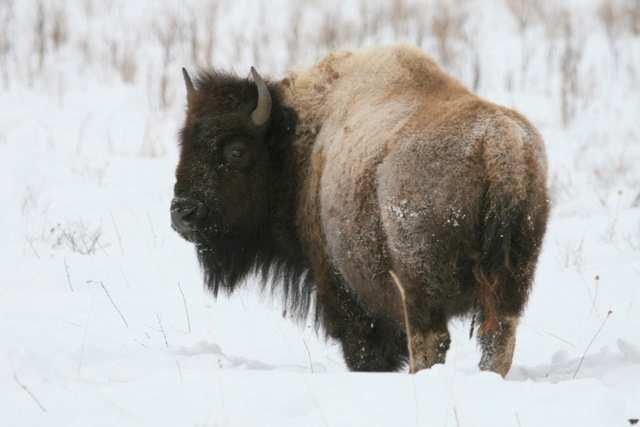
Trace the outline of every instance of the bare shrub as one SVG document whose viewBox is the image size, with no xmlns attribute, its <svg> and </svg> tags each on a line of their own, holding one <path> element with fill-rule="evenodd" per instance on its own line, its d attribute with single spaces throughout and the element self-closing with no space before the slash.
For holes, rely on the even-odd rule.
<svg viewBox="0 0 640 427">
<path fill-rule="evenodd" d="M 471 69 L 471 86 L 474 92 L 476 92 L 480 89 L 480 85 L 482 77 L 481 58 L 479 49 L 476 41 L 478 38 L 473 34 L 467 35 L 464 39 L 466 47 L 470 57 Z"/>
<path fill-rule="evenodd" d="M 620 208 L 621 210 L 623 191 L 619 190 L 615 193 L 617 194 L 615 209 L 614 207 L 613 213 L 609 212 L 609 217 L 607 227 L 602 237 L 604 241 L 608 243 L 612 243 L 616 237 L 617 233 L 617 227 L 619 222 Z"/>
<path fill-rule="evenodd" d="M 573 176 L 568 170 L 556 171 L 551 175 L 550 186 L 551 206 L 558 206 L 562 200 L 568 200 L 575 196 L 576 184 Z"/>
<path fill-rule="evenodd" d="M 203 50 L 204 62 L 206 66 L 211 67 L 213 66 L 213 60 L 216 42 L 216 26 L 215 24 L 218 18 L 219 8 L 219 3 L 215 0 L 213 0 L 208 3 L 205 15 L 204 35 Z"/>
<path fill-rule="evenodd" d="M 199 29 L 199 22 L 196 14 L 191 7 L 189 13 L 190 14 L 188 26 L 187 25 L 188 33 L 188 39 L 190 51 L 190 56 L 192 64 L 201 64 L 200 58 L 202 53 L 201 50 L 201 43 Z"/>
<path fill-rule="evenodd" d="M 36 61 L 35 71 L 30 63 L 28 80 L 32 84 L 36 73 L 41 74 L 44 68 L 45 60 L 50 49 L 57 50 L 61 48 L 68 40 L 68 27 L 65 9 L 52 7 L 50 3 L 39 0 L 36 4 L 34 20 L 32 30 L 33 37 L 32 42 L 32 52 L 35 53 Z"/>
<path fill-rule="evenodd" d="M 303 16 L 301 2 L 295 2 L 291 7 L 291 12 L 289 20 L 289 30 L 285 36 L 286 51 L 288 55 L 287 64 L 290 67 L 294 66 L 298 63 L 301 49 L 301 36 L 300 32 Z"/>
<path fill-rule="evenodd" d="M 608 37 L 612 39 L 616 37 L 621 29 L 617 24 L 621 21 L 621 10 L 612 1 L 602 0 L 597 9 L 597 16 L 604 27 Z"/>
<path fill-rule="evenodd" d="M 4 0 L 0 2 L 0 71 L 2 75 L 3 82 L 5 89 L 8 89 L 9 83 L 9 57 L 13 49 L 13 42 L 14 38 L 13 31 L 11 24 L 14 19 L 14 0 Z"/>
<path fill-rule="evenodd" d="M 38 72 L 41 72 L 44 65 L 44 61 L 47 50 L 46 20 L 46 14 L 43 2 L 38 0 L 35 21 L 33 31 L 34 36 L 33 43 L 33 48 L 36 53 L 38 62 Z"/>
<path fill-rule="evenodd" d="M 541 3 L 537 9 L 539 18 L 544 31 L 544 35 L 551 48 L 555 46 L 555 41 L 561 38 L 562 34 L 562 24 L 564 17 L 562 9 L 559 9 L 559 6 L 550 2 L 545 3 Z"/>
<path fill-rule="evenodd" d="M 358 45 L 362 45 L 369 39 L 375 40 L 381 33 L 387 18 L 387 10 L 374 2 L 361 1 L 359 9 L 360 27 L 356 32 L 356 40 Z M 376 5 L 375 7 L 371 8 L 372 5 Z"/>
<path fill-rule="evenodd" d="M 359 4 L 359 8 L 358 15 L 361 21 L 361 25 L 360 30 L 356 32 L 358 44 L 363 45 L 370 30 L 369 27 L 370 23 L 370 7 L 371 3 L 362 0 Z"/>
<path fill-rule="evenodd" d="M 81 221 L 65 223 L 65 225 L 57 224 L 50 229 L 50 234 L 52 241 L 52 248 L 56 249 L 63 248 L 82 255 L 93 255 L 99 250 L 107 249 L 108 245 L 102 242 L 102 232 L 101 227 L 90 228 Z"/>
<path fill-rule="evenodd" d="M 507 8 L 516 21 L 519 33 L 525 33 L 534 22 L 540 17 L 541 5 L 539 0 L 505 0 Z"/>
<path fill-rule="evenodd" d="M 135 47 L 137 40 L 132 42 L 128 38 L 123 42 L 115 40 L 110 41 L 109 45 L 110 61 L 112 66 L 117 72 L 122 81 L 126 83 L 134 83 L 136 79 L 138 69 L 138 65 Z"/>
<path fill-rule="evenodd" d="M 546 90 L 549 97 L 553 92 L 553 87 L 556 82 L 556 78 L 558 75 L 558 63 L 562 46 L 562 31 L 563 15 L 559 4 L 555 2 L 543 2 L 538 9 L 539 20 L 543 30 L 544 38 L 544 44 L 546 51 L 544 56 L 546 68 L 545 77 Z"/>
<path fill-rule="evenodd" d="M 414 11 L 413 17 L 414 23 L 414 30 L 413 39 L 415 44 L 420 47 L 424 46 L 424 43 L 430 29 L 428 24 L 429 24 L 426 13 L 426 8 L 417 6 Z"/>
<path fill-rule="evenodd" d="M 159 95 L 161 108 L 166 109 L 171 103 L 171 99 L 169 91 L 169 83 L 170 81 L 168 69 L 174 58 L 177 45 L 179 41 L 181 26 L 176 16 L 172 14 L 167 16 L 166 22 L 155 21 L 153 25 L 153 31 L 156 38 L 160 45 L 162 52 L 162 71 L 159 86 Z"/>
<path fill-rule="evenodd" d="M 628 27 L 632 34 L 636 36 L 640 35 L 640 0 L 627 0 L 627 2 L 624 15 L 627 17 Z"/>
<path fill-rule="evenodd" d="M 584 40 L 577 35 L 572 22 L 570 13 L 566 10 L 562 12 L 562 34 L 563 46 L 560 61 L 560 69 L 561 85 L 560 89 L 561 117 L 562 125 L 567 127 L 573 119 L 577 111 L 577 106 L 580 93 L 579 74 L 579 65 L 583 54 Z"/>
<path fill-rule="evenodd" d="M 218 18 L 219 8 L 219 4 L 218 0 L 210 0 L 204 3 L 204 11 L 197 12 L 192 8 L 189 9 L 189 15 L 187 24 L 185 29 L 190 59 L 192 63 L 202 67 L 209 67 L 213 66 L 213 57 L 216 41 L 216 22 Z"/>
<path fill-rule="evenodd" d="M 453 65 L 456 55 L 455 46 L 456 42 L 464 39 L 464 25 L 467 18 L 467 15 L 464 9 L 459 7 L 451 7 L 450 3 L 442 2 L 437 2 L 431 22 L 431 29 L 432 33 L 435 38 L 439 59 L 445 67 L 449 67 Z"/>
<path fill-rule="evenodd" d="M 318 45 L 327 50 L 334 50 L 342 44 L 342 40 L 340 32 L 342 17 L 338 11 L 326 9 L 323 14 L 321 24 L 318 33 Z"/>
<path fill-rule="evenodd" d="M 529 29 L 540 16 L 542 13 L 542 8 L 538 0 L 505 0 L 507 8 L 516 21 L 521 45 L 520 49 L 521 61 L 521 67 L 520 71 L 521 77 L 521 86 L 526 86 L 526 79 L 532 55 L 533 46 L 527 43 L 527 33 Z"/>
<path fill-rule="evenodd" d="M 414 16 L 415 10 L 414 6 L 405 0 L 393 0 L 390 2 L 389 21 L 395 38 L 403 38 L 408 36 L 410 32 L 410 24 L 412 16 Z"/>
<path fill-rule="evenodd" d="M 246 48 L 248 42 L 247 38 L 244 34 L 240 33 L 235 33 L 231 36 L 232 54 L 232 59 L 231 57 L 233 63 L 239 63 L 242 61 L 244 52 Z"/>
<path fill-rule="evenodd" d="M 617 41 L 623 30 L 624 12 L 616 2 L 606 0 L 602 0 L 597 9 L 597 16 L 604 28 L 606 33 L 610 48 L 616 62 L 618 61 L 618 56 Z"/>
<path fill-rule="evenodd" d="M 89 37 L 83 37 L 77 41 L 77 48 L 80 52 L 82 60 L 85 65 L 91 64 L 93 61 L 93 51 L 91 43 Z"/>
<path fill-rule="evenodd" d="M 120 62 L 119 66 L 120 76 L 123 81 L 127 83 L 132 83 L 135 81 L 138 67 L 137 62 L 135 49 L 130 45 L 125 45 L 122 51 Z"/>
<path fill-rule="evenodd" d="M 272 35 L 269 29 L 267 18 L 268 14 L 268 10 L 261 4 L 259 15 L 259 21 L 257 25 L 258 31 L 256 32 L 251 44 L 251 52 L 254 64 L 260 64 L 264 69 L 265 60 L 269 59 L 270 55 L 266 52 L 270 52 L 269 46 L 271 42 Z"/>
<path fill-rule="evenodd" d="M 601 0 L 596 12 L 598 18 L 604 28 L 612 52 L 617 63 L 619 57 L 618 48 L 618 42 L 621 36 L 626 32 L 636 36 L 640 34 L 640 0 Z"/>
<path fill-rule="evenodd" d="M 66 14 L 64 10 L 59 8 L 55 8 L 51 13 L 51 19 L 52 19 L 50 32 L 50 36 L 52 43 L 53 48 L 57 50 L 68 41 L 68 36 L 67 19 Z"/>
</svg>

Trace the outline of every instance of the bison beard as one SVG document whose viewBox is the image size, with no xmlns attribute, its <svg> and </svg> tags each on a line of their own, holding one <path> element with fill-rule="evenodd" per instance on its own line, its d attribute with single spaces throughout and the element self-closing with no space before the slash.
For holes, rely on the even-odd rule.
<svg viewBox="0 0 640 427">
<path fill-rule="evenodd" d="M 220 290 L 230 293 L 250 274 L 257 273 L 261 283 L 283 293 L 286 314 L 303 319 L 314 306 L 316 325 L 341 343 L 346 363 L 351 370 L 390 371 L 399 369 L 407 361 L 409 344 L 418 370 L 443 362 L 450 342 L 447 324 L 452 317 L 474 315 L 480 320 L 478 341 L 482 349 L 481 368 L 505 375 L 511 367 L 517 324 L 526 303 L 546 227 L 548 212 L 545 147 L 538 132 L 520 114 L 477 98 L 414 47 L 396 46 L 331 54 L 315 66 L 276 82 L 267 82 L 252 68 L 252 80 L 217 72 L 202 72 L 193 82 L 185 70 L 188 113 L 180 136 L 181 146 L 172 211 L 173 228 L 194 243 L 207 285 L 216 296 Z M 398 291 L 388 272 L 394 270 L 406 294 L 406 319 Z"/>
<path fill-rule="evenodd" d="M 290 257 L 286 258 L 279 254 L 273 243 L 273 238 L 268 235 L 226 239 L 207 245 L 197 243 L 196 248 L 199 263 L 204 274 L 205 283 L 216 297 L 220 289 L 229 295 L 250 274 L 258 274 L 259 282 L 264 286 L 271 283 L 272 291 L 280 291 L 282 296 L 286 314 L 299 319 L 306 318 L 311 306 L 313 287 L 311 278 L 307 273 L 308 267 L 304 264 L 303 259 L 295 260 Z"/>
</svg>

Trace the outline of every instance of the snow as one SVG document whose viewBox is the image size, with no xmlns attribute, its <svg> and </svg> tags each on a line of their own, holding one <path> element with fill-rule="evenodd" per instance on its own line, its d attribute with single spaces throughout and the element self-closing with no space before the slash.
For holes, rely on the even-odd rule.
<svg viewBox="0 0 640 427">
<path fill-rule="evenodd" d="M 468 336 L 468 321 L 451 322 L 453 342 L 446 363 L 414 375 L 348 373 L 337 344 L 317 336 L 310 324 L 297 324 L 283 318 L 278 298 L 259 294 L 251 280 L 234 296 L 215 299 L 204 290 L 193 249 L 170 229 L 168 212 L 177 158 L 176 134 L 183 118 L 183 89 L 179 66 L 195 68 L 190 41 L 194 21 L 203 45 L 210 30 L 216 47 L 208 59 L 200 48 L 197 61 L 245 73 L 254 62 L 264 76 L 277 76 L 294 64 L 309 64 L 335 46 L 355 46 L 400 40 L 417 42 L 417 22 L 428 22 L 444 2 L 433 2 L 398 22 L 384 12 L 378 32 L 373 32 L 376 10 L 389 12 L 384 4 L 369 3 L 367 19 L 362 3 L 322 3 L 222 1 L 213 15 L 210 2 L 49 1 L 0 2 L 0 49 L 0 183 L 3 279 L 0 283 L 0 426 L 78 425 L 361 426 L 624 426 L 640 415 L 640 210 L 637 201 L 640 184 L 640 96 L 640 37 L 623 28 L 612 45 L 596 15 L 597 1 L 568 1 L 580 55 L 577 70 L 577 88 L 568 99 L 576 112 L 565 127 L 560 118 L 564 37 L 548 23 L 534 19 L 522 38 L 504 3 L 466 2 L 467 19 L 461 29 L 471 37 L 452 39 L 450 71 L 468 85 L 473 84 L 474 52 L 480 60 L 478 93 L 491 100 L 515 107 L 529 117 L 547 141 L 553 212 L 530 302 L 518 332 L 514 364 L 506 379 L 478 371 L 479 350 Z M 36 22 L 38 4 L 44 5 L 46 50 L 39 67 Z M 56 10 L 65 16 L 66 38 L 56 50 L 51 34 Z M 171 27 L 172 18 L 177 22 L 176 41 L 166 58 L 157 34 Z M 443 61 L 428 23 L 421 46 Z M 124 81 L 122 62 L 127 58 L 136 62 L 133 80 Z M 345 24 L 332 40 L 327 24 Z M 302 18 L 296 34 L 289 23 L 298 12 Z M 162 76 L 167 79 L 165 105 L 160 100 Z M 528 65 L 523 65 L 522 45 L 528 49 Z"/>
</svg>

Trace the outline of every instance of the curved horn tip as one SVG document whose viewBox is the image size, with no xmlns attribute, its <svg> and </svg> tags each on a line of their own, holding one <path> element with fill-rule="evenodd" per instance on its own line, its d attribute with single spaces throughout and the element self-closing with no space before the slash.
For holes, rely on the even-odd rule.
<svg viewBox="0 0 640 427">
<path fill-rule="evenodd" d="M 193 96 L 191 95 L 195 94 L 195 89 L 192 81 L 185 67 L 182 67 L 182 72 L 188 96 Z"/>
<path fill-rule="evenodd" d="M 251 68 L 251 72 L 258 91 L 258 103 L 251 115 L 251 119 L 256 126 L 261 126 L 268 122 L 271 114 L 272 102 L 271 95 L 267 86 L 267 85 L 253 65 Z"/>
</svg>

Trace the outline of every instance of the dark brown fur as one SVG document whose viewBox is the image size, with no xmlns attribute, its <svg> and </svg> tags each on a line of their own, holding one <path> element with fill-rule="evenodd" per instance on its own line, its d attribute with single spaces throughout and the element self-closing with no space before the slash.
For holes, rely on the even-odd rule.
<svg viewBox="0 0 640 427">
<path fill-rule="evenodd" d="M 399 296 L 387 272 L 393 269 L 405 287 L 419 369 L 443 361 L 450 341 L 446 323 L 452 317 L 477 313 L 481 320 L 482 367 L 505 375 L 511 365 L 516 327 L 531 286 L 547 220 L 546 162 L 542 140 L 533 127 L 519 114 L 475 97 L 416 49 L 401 46 L 354 53 L 334 53 L 314 67 L 294 74 L 268 87 L 275 102 L 269 127 L 259 131 L 247 126 L 248 115 L 256 105 L 257 93 L 252 81 L 223 74 L 202 73 L 196 81 L 197 97 L 190 99 L 185 126 L 181 134 L 182 151 L 177 171 L 176 196 L 196 199 L 208 208 L 193 237 L 208 285 L 216 292 L 221 288 L 231 291 L 253 270 L 266 280 L 271 273 L 282 286 L 291 313 L 305 316 L 315 294 L 316 320 L 328 335 L 340 341 L 348 367 L 354 370 L 397 370 L 408 358 Z M 225 163 L 219 152 L 235 138 L 242 138 L 251 152 L 249 165 L 241 169 Z"/>
</svg>

